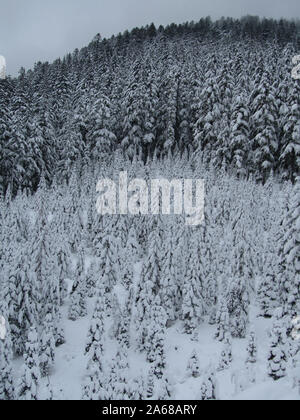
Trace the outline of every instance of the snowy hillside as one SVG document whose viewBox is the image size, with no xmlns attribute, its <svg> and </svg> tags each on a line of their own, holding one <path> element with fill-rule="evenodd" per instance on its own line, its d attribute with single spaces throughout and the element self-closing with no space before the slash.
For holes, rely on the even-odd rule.
<svg viewBox="0 0 300 420">
<path fill-rule="evenodd" d="M 299 340 L 294 339 L 292 319 L 298 309 L 299 299 L 289 291 L 297 291 L 297 243 L 290 242 L 299 218 L 300 185 L 280 184 L 272 178 L 264 187 L 250 181 L 240 181 L 224 174 L 205 170 L 201 164 L 195 172 L 185 159 L 130 163 L 118 156 L 107 168 L 105 163 L 79 175 L 75 168 L 68 185 L 55 185 L 49 190 L 43 180 L 34 198 L 21 193 L 11 202 L 9 195 L 2 204 L 3 269 L 1 311 L 9 322 L 8 336 L 1 344 L 2 395 L 24 398 L 85 399 L 273 399 L 299 399 Z M 183 216 L 99 216 L 95 210 L 97 195 L 94 181 L 108 175 L 113 180 L 122 168 L 149 180 L 160 174 L 169 178 L 179 174 L 206 179 L 205 224 L 197 227 L 186 227 Z M 11 360 L 12 348 L 16 356 Z"/>
<path fill-rule="evenodd" d="M 245 362 L 247 355 L 247 339 L 233 341 L 233 354 L 234 360 L 230 369 L 217 373 L 218 397 L 222 400 L 240 399 L 245 400 L 299 400 L 300 396 L 297 386 L 297 376 L 295 371 L 291 370 L 288 377 L 276 382 L 267 376 L 267 364 L 269 341 L 268 333 L 272 325 L 272 321 L 257 320 L 255 310 L 253 310 L 251 318 L 255 327 L 260 348 L 257 361 L 254 368 L 255 384 L 249 381 Z M 167 368 L 172 392 L 170 397 L 174 400 L 201 400 L 201 388 L 207 368 L 220 358 L 222 346 L 213 339 L 215 330 L 213 326 L 205 325 L 201 328 L 199 338 L 196 342 L 180 332 L 180 324 L 174 326 L 167 332 L 165 345 L 166 351 Z M 77 400 L 82 398 L 82 386 L 86 373 L 87 357 L 82 356 L 86 341 L 85 333 L 88 329 L 95 299 L 91 299 L 88 303 L 88 316 L 74 323 L 68 320 L 66 315 L 67 307 L 65 307 L 63 312 L 66 317 L 64 321 L 66 335 L 66 343 L 57 349 L 55 367 L 50 378 L 53 397 L 58 400 Z M 140 376 L 146 383 L 149 367 L 144 357 L 133 351 L 129 351 L 128 358 L 130 369 L 127 379 L 129 383 Z M 195 349 L 199 360 L 199 377 L 194 378 L 186 371 L 189 359 Z M 117 343 L 106 336 L 106 353 L 102 360 L 107 365 L 112 362 L 110 355 L 117 352 Z M 21 373 L 21 359 L 14 363 L 14 377 L 16 381 Z M 47 397 L 48 378 L 41 381 L 42 396 Z M 160 396 L 159 391 L 154 395 L 154 399 Z M 155 380 L 156 386 L 159 390 L 159 381 Z M 109 320 L 107 328 L 109 329 Z"/>
<path fill-rule="evenodd" d="M 300 50 L 300 23 L 295 21 L 264 19 L 248 16 L 241 19 L 202 19 L 198 22 L 156 28 L 153 24 L 105 39 L 98 34 L 88 46 L 50 64 L 38 62 L 31 71 L 21 70 L 17 78 L 0 79 L 0 400 L 78 399 L 89 400 L 161 400 L 300 399 L 300 81 L 292 77 L 293 58 Z M 153 184 L 163 181 L 167 188 L 158 188 L 157 198 L 153 200 Z M 162 214 L 158 210 L 169 208 L 177 214 Z M 204 200 L 204 222 L 192 225 L 192 219 L 201 221 Z M 119 182 L 125 173 L 129 183 Z M 110 209 L 110 214 L 103 214 L 103 208 Z"/>
</svg>

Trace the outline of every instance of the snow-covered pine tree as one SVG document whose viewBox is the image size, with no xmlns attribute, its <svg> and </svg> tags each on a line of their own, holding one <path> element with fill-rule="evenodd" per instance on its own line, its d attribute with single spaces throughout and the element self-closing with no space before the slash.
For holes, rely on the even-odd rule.
<svg viewBox="0 0 300 420">
<path fill-rule="evenodd" d="M 18 391 L 18 399 L 23 400 L 39 400 L 40 376 L 40 361 L 39 356 L 40 352 L 38 335 L 35 327 L 31 327 L 28 334 L 28 339 L 25 346 L 24 363 Z"/>
<path fill-rule="evenodd" d="M 61 249 L 59 246 L 60 240 L 60 236 L 58 232 L 58 228 L 55 222 L 56 218 L 49 221 L 47 215 L 47 211 L 43 203 L 44 195 L 46 192 L 45 187 L 41 186 L 39 189 L 40 198 L 38 198 L 37 211 L 41 211 L 31 236 L 30 240 L 33 251 L 29 260 L 33 267 L 36 274 L 37 288 L 41 295 L 38 312 L 40 322 L 43 323 L 47 314 L 51 314 L 53 326 L 55 345 L 60 346 L 65 342 L 64 331 L 61 324 L 61 305 L 66 291 L 65 278 L 66 273 L 65 268 L 65 261 L 60 253 Z"/>
<path fill-rule="evenodd" d="M 107 400 L 107 396 L 104 383 L 105 379 L 103 373 L 99 371 L 99 364 L 91 362 L 88 367 L 87 374 L 86 378 L 84 379 L 82 393 L 82 399 L 92 401 Z"/>
<path fill-rule="evenodd" d="M 117 140 L 115 135 L 113 132 L 113 128 L 111 115 L 112 107 L 110 99 L 107 95 L 103 94 L 93 103 L 93 106 L 91 110 L 89 128 L 88 126 L 87 138 L 89 147 L 89 151 L 94 160 L 100 160 L 103 154 L 110 152 L 115 148 L 116 140 Z"/>
<path fill-rule="evenodd" d="M 142 151 L 139 152 L 143 160 L 148 158 L 147 157 L 151 155 L 152 151 L 155 146 L 158 128 L 158 106 L 159 96 L 157 80 L 157 73 L 152 65 L 154 64 L 150 57 L 154 51 L 150 51 L 153 47 L 149 50 L 143 70 L 144 72 L 143 76 L 144 82 L 144 89 L 145 89 L 143 98 L 144 102 L 144 113 L 143 134 L 143 138 Z"/>
<path fill-rule="evenodd" d="M 151 275 L 148 271 L 149 266 L 144 264 L 141 277 L 141 280 L 138 286 L 138 291 L 136 295 L 137 296 L 135 324 L 137 333 L 136 337 L 137 345 L 138 350 L 142 352 L 147 349 L 147 344 L 148 330 L 150 322 L 150 316 L 151 304 L 155 298 L 154 291 L 154 285 L 151 279 Z"/>
<path fill-rule="evenodd" d="M 80 316 L 84 318 L 87 314 L 87 291 L 86 282 L 85 261 L 85 256 L 84 251 L 82 245 L 79 246 L 78 261 L 75 277 L 79 280 L 80 304 Z"/>
<path fill-rule="evenodd" d="M 269 253 L 266 257 L 265 266 L 264 264 L 262 276 L 260 280 L 259 287 L 257 292 L 260 308 L 260 316 L 267 318 L 272 318 L 274 310 L 278 302 L 276 290 L 277 286 L 276 281 L 276 276 L 274 272 L 274 266 L 269 263 L 274 259 L 274 255 L 269 255 Z"/>
<path fill-rule="evenodd" d="M 292 317 L 297 316 L 300 312 L 300 241 L 299 237 L 300 233 L 300 177 L 298 177 L 296 183 L 290 196 L 288 208 L 283 222 L 284 232 L 280 242 L 279 256 L 280 260 L 279 276 L 280 284 L 280 288 L 279 293 L 284 310 L 284 312 Z"/>
<path fill-rule="evenodd" d="M 185 223 L 183 221 L 180 217 L 179 221 L 174 221 L 172 232 L 173 240 L 173 260 L 174 270 L 171 270 L 174 272 L 175 282 L 177 288 L 175 304 L 175 308 L 177 313 L 177 317 L 182 317 L 182 312 L 181 314 L 183 299 L 183 293 L 182 286 L 184 283 L 186 272 L 186 262 L 188 258 L 188 243 L 189 233 L 186 228 L 181 225 Z"/>
<path fill-rule="evenodd" d="M 267 70 L 252 93 L 250 100 L 251 120 L 251 135 L 253 144 L 254 156 L 254 162 L 258 178 L 265 182 L 270 174 L 276 167 L 276 162 L 278 154 L 279 145 L 278 132 L 278 111 L 274 90 L 268 81 L 269 77 Z"/>
<path fill-rule="evenodd" d="M 104 312 L 104 290 L 99 287 L 93 315 L 89 328 L 85 350 L 85 354 L 88 358 L 87 367 L 87 375 L 84 381 L 83 390 L 83 400 L 105 400 L 106 398 L 107 379 L 104 372 L 103 362 L 104 350 L 104 333 L 105 333 L 103 316 Z"/>
<path fill-rule="evenodd" d="M 62 316 L 61 309 L 58 309 L 55 313 L 53 310 L 52 317 L 54 321 L 54 330 L 55 346 L 58 347 L 64 344 L 65 342 L 65 332 L 62 323 Z"/>
<path fill-rule="evenodd" d="M 161 82 L 161 91 L 159 95 L 162 100 L 159 104 L 159 111 L 158 142 L 157 149 L 164 157 L 171 151 L 173 151 L 176 144 L 177 130 L 177 114 L 179 78 L 179 70 L 174 67 L 173 63 L 173 59 L 168 57 L 169 61 L 167 69 L 164 66 L 161 70 L 163 71 L 163 78 Z"/>
<path fill-rule="evenodd" d="M 232 260 L 231 269 L 233 278 L 229 281 L 228 298 L 228 307 L 230 319 L 231 335 L 236 338 L 246 338 L 247 329 L 249 322 L 249 307 L 250 303 L 247 279 L 248 274 L 246 271 L 246 263 L 245 256 L 246 252 L 244 244 L 245 244 L 244 233 L 241 237 L 237 236 L 234 241 L 236 241 L 232 255 Z"/>
<path fill-rule="evenodd" d="M 10 299 L 9 304 L 10 312 L 15 314 L 9 319 L 12 335 L 13 346 L 15 354 L 22 355 L 24 352 L 26 339 L 31 325 L 34 325 L 38 320 L 38 307 L 40 300 L 40 290 L 37 283 L 37 277 L 30 264 L 30 259 L 27 252 L 19 250 L 16 259 L 16 264 L 11 272 L 11 277 L 10 282 L 15 286 L 10 289 Z"/>
<path fill-rule="evenodd" d="M 247 355 L 246 364 L 253 364 L 257 362 L 257 345 L 256 334 L 253 328 L 254 327 L 252 327 L 249 333 L 248 338 Z"/>
<path fill-rule="evenodd" d="M 109 316 L 112 307 L 111 296 L 114 285 L 115 287 L 117 277 L 116 270 L 117 265 L 116 264 L 117 258 L 116 239 L 112 234 L 106 233 L 102 241 L 102 248 L 100 260 L 100 277 L 102 281 L 105 288 L 105 310 Z M 109 227 L 106 227 L 107 232 Z"/>
<path fill-rule="evenodd" d="M 83 253 L 79 253 L 79 258 L 74 275 L 75 278 L 71 294 L 70 301 L 68 316 L 70 320 L 75 321 L 79 318 L 87 316 L 86 291 L 86 286 L 85 282 L 86 280 L 84 270 Z"/>
<path fill-rule="evenodd" d="M 10 185 L 11 180 L 10 177 L 12 170 L 12 162 L 7 158 L 12 152 L 17 153 L 12 149 L 15 149 L 14 141 L 12 139 L 14 131 L 17 128 L 12 126 L 12 111 L 10 106 L 9 108 L 10 100 L 10 92 L 12 87 L 10 83 L 6 83 L 6 81 L 1 80 L 0 87 L 0 148 L 1 152 L 0 157 L 0 179 L 1 185 L 0 190 L 3 195 L 5 194 L 5 191 Z"/>
<path fill-rule="evenodd" d="M 129 400 L 133 390 L 130 389 L 129 373 L 128 354 L 124 349 L 120 348 L 116 356 L 113 360 L 111 371 L 108 384 L 108 391 L 109 399 L 118 400 Z"/>
<path fill-rule="evenodd" d="M 144 375 L 140 374 L 140 375 L 132 380 L 130 385 L 131 391 L 130 400 L 138 401 L 140 400 L 144 400 L 146 399 L 145 394 L 146 390 L 145 386 L 146 387 Z"/>
<path fill-rule="evenodd" d="M 244 94 L 240 96 L 238 94 L 233 105 L 233 112 L 231 118 L 230 148 L 231 160 L 233 164 L 237 174 L 238 178 L 244 178 L 247 173 L 247 157 L 249 133 L 249 110 L 247 106 L 247 102 L 246 95 Z"/>
<path fill-rule="evenodd" d="M 219 88 L 216 80 L 216 76 L 213 69 L 210 69 L 205 76 L 206 81 L 204 86 L 199 94 L 199 110 L 196 117 L 197 119 L 194 126 L 194 139 L 196 152 L 196 156 L 200 156 L 201 152 L 205 151 L 208 161 L 212 156 L 212 152 L 217 142 L 218 129 L 221 113 L 221 106 L 219 102 Z"/>
<path fill-rule="evenodd" d="M 213 401 L 218 399 L 218 387 L 216 375 L 215 371 L 213 368 L 209 368 L 206 374 L 205 374 L 203 382 L 201 388 L 200 400 L 205 401 Z"/>
<path fill-rule="evenodd" d="M 232 339 L 230 335 L 228 333 L 223 344 L 223 348 L 222 350 L 218 368 L 219 371 L 222 371 L 229 368 L 232 362 Z"/>
<path fill-rule="evenodd" d="M 248 336 L 247 356 L 246 361 L 246 366 L 248 377 L 249 382 L 251 383 L 255 383 L 256 379 L 255 365 L 257 361 L 257 345 L 256 334 L 253 327 L 252 327 Z"/>
<path fill-rule="evenodd" d="M 42 271 L 43 273 L 42 296 L 43 308 L 40 312 L 40 316 L 43 320 L 47 314 L 52 312 L 57 313 L 60 309 L 60 305 L 61 301 L 60 296 L 60 285 L 58 280 L 57 265 L 57 261 L 54 256 L 48 255 L 44 262 Z M 51 246 L 50 238 L 46 238 L 49 242 L 49 246 Z"/>
<path fill-rule="evenodd" d="M 179 102 L 177 107 L 178 111 L 179 128 L 178 145 L 180 151 L 184 151 L 187 146 L 191 144 L 192 138 L 191 110 L 192 96 L 192 89 L 191 89 L 193 81 L 193 69 L 189 66 L 185 66 L 182 70 L 181 74 L 178 88 L 178 92 Z"/>
<path fill-rule="evenodd" d="M 198 248 L 196 240 L 196 235 L 194 234 L 189 246 L 189 254 L 186 273 L 184 282 L 182 310 L 182 317 L 184 324 L 185 332 L 188 334 L 192 334 L 201 323 L 206 312 L 206 306 L 203 298 L 202 281 L 201 276 L 202 272 L 201 268 L 201 264 L 199 260 Z"/>
<path fill-rule="evenodd" d="M 138 59 L 132 66 L 126 86 L 123 92 L 123 96 L 122 100 L 125 113 L 122 125 L 122 140 L 121 145 L 125 156 L 132 160 L 136 150 L 139 150 L 138 154 L 140 155 L 140 150 L 142 149 L 144 133 L 143 134 L 144 116 L 142 110 L 143 108 L 141 104 L 145 93 L 144 88 L 141 82 L 141 70 L 142 66 Z"/>
<path fill-rule="evenodd" d="M 299 176 L 300 146 L 300 96 L 300 84 L 299 80 L 293 80 L 293 87 L 288 97 L 287 112 L 284 117 L 283 126 L 283 132 L 281 150 L 281 154 L 279 158 L 279 163 L 282 170 L 282 178 L 286 180 L 290 180 L 294 181 L 297 176 Z"/>
<path fill-rule="evenodd" d="M 126 248 L 128 236 L 129 234 L 129 221 L 126 216 L 122 215 L 121 215 L 117 218 L 116 222 L 113 227 L 113 231 L 112 232 L 115 238 L 115 244 L 117 255 L 117 260 L 119 256 L 119 251 L 122 250 L 122 251 Z"/>
<path fill-rule="evenodd" d="M 221 296 L 219 304 L 216 318 L 217 330 L 215 337 L 218 341 L 222 341 L 221 342 L 225 340 L 227 335 L 230 331 L 230 320 L 228 310 L 227 302 L 225 297 Z"/>
<path fill-rule="evenodd" d="M 117 339 L 120 345 L 126 349 L 128 350 L 130 346 L 130 330 L 131 314 L 129 310 L 128 311 L 127 301 L 125 306 L 121 311 L 120 315 L 121 314 L 119 326 L 118 330 Z"/>
<path fill-rule="evenodd" d="M 56 240 L 56 247 L 58 267 L 58 278 L 60 294 L 60 303 L 63 304 L 67 294 L 67 288 L 65 280 L 67 279 L 69 274 L 70 258 L 70 251 L 63 231 L 57 233 Z"/>
<path fill-rule="evenodd" d="M 74 290 L 73 291 L 70 298 L 70 303 L 68 313 L 68 319 L 74 321 L 75 321 L 80 318 L 81 309 L 80 306 L 80 300 L 81 296 L 80 293 L 79 284 L 78 287 Z"/>
<path fill-rule="evenodd" d="M 133 279 L 133 273 L 134 267 L 133 256 L 126 247 L 123 251 L 119 262 L 119 269 L 121 277 L 121 282 L 124 287 L 125 287 L 128 291 L 132 285 Z"/>
<path fill-rule="evenodd" d="M 99 352 L 103 355 L 104 347 L 104 333 L 105 333 L 103 316 L 104 312 L 104 301 L 103 290 L 99 289 L 97 299 L 96 301 L 92 319 L 90 325 L 87 338 L 85 349 L 85 353 L 86 355 L 90 353 L 93 346 Z"/>
<path fill-rule="evenodd" d="M 151 319 L 151 311 L 155 305 L 153 304 L 159 289 L 161 279 L 160 262 L 160 253 L 161 249 L 159 245 L 161 238 L 157 228 L 151 232 L 149 239 L 149 251 L 143 265 L 140 281 L 137 286 L 136 299 L 136 319 L 135 319 L 137 334 L 137 343 L 140 351 L 146 350 L 149 343 L 148 338 L 149 334 L 148 330 Z"/>
<path fill-rule="evenodd" d="M 90 265 L 87 271 L 86 278 L 86 285 L 87 295 L 89 298 L 93 298 L 95 296 L 96 290 L 97 279 L 96 278 L 97 272 L 99 271 L 97 267 L 97 264 L 94 260 Z"/>
<path fill-rule="evenodd" d="M 126 252 L 129 257 L 128 264 L 130 264 L 134 265 L 138 260 L 141 254 L 140 246 L 137 237 L 135 225 L 133 222 L 129 230 L 126 245 Z"/>
<path fill-rule="evenodd" d="M 167 375 L 168 374 L 164 374 L 162 378 L 160 380 L 158 386 L 158 400 L 164 401 L 172 399 L 171 397 L 172 397 L 173 388 L 169 378 Z"/>
<path fill-rule="evenodd" d="M 200 368 L 198 354 L 197 356 L 196 350 L 193 350 L 192 354 L 188 362 L 187 367 L 187 374 L 190 378 L 191 375 L 193 378 L 198 378 L 200 375 Z"/>
<path fill-rule="evenodd" d="M 54 364 L 55 358 L 55 345 L 54 330 L 52 313 L 49 312 L 46 316 L 43 325 L 41 340 L 40 347 L 40 363 L 41 375 L 44 377 L 49 375 Z"/>
<path fill-rule="evenodd" d="M 53 225 L 49 222 L 48 215 L 49 211 L 45 201 L 46 188 L 42 184 L 39 188 L 37 202 L 37 218 L 29 237 L 31 252 L 29 257 L 30 267 L 33 272 L 36 279 L 36 290 L 43 295 L 38 301 L 39 322 L 40 320 L 41 322 L 48 311 L 48 305 L 52 306 L 56 300 L 60 301 L 59 296 L 57 296 L 56 282 L 58 281 L 56 272 L 57 266 L 55 259 L 54 250 L 56 249 L 51 247 L 55 243 L 55 239 L 53 236 Z M 43 314 L 40 308 L 41 304 L 45 304 L 45 311 Z M 50 275 L 52 279 L 48 279 Z"/>
<path fill-rule="evenodd" d="M 278 380 L 286 376 L 287 362 L 288 355 L 287 342 L 286 327 L 283 318 L 283 311 L 281 307 L 275 311 L 273 318 L 273 326 L 271 331 L 270 344 L 270 348 L 268 358 L 268 375 L 274 379 L 274 380 Z"/>
<path fill-rule="evenodd" d="M 209 324 L 213 326 L 216 322 L 217 310 L 218 292 L 218 287 L 216 277 L 212 273 L 207 277 L 206 286 L 207 290 L 206 291 L 206 299 L 209 315 Z"/>
<path fill-rule="evenodd" d="M 167 235 L 165 242 L 165 247 L 166 255 L 164 255 L 162 264 L 161 285 L 160 296 L 161 294 L 162 303 L 166 311 L 168 322 L 172 322 L 176 320 L 177 305 L 178 299 L 178 288 L 176 282 L 175 262 L 174 243 L 172 236 L 172 230 Z"/>
<path fill-rule="evenodd" d="M 249 299 L 245 284 L 245 280 L 243 277 L 239 279 L 234 279 L 230 287 L 229 296 L 229 311 L 231 332 L 232 336 L 236 338 L 245 338 L 249 321 Z"/>
<path fill-rule="evenodd" d="M 15 396 L 15 389 L 12 371 L 12 364 L 13 352 L 11 339 L 11 335 L 9 326 L 6 321 L 5 327 L 6 329 L 6 334 L 3 341 L 0 337 L 0 356 L 1 354 L 0 361 L 0 400 L 13 400 Z M 7 313 L 3 311 L 3 305 L 0 305 L 1 310 L 0 313 L 2 314 Z"/>
<path fill-rule="evenodd" d="M 41 399 L 45 401 L 50 401 L 54 400 L 53 389 L 51 385 L 49 377 L 48 376 L 47 381 L 46 389 L 44 393 L 44 394 Z"/>
<path fill-rule="evenodd" d="M 146 344 L 147 354 L 147 358 L 148 362 L 153 363 L 154 369 L 154 373 L 159 380 L 163 375 L 166 363 L 165 358 L 165 348 L 164 350 L 166 327 L 166 314 L 163 307 L 161 305 L 161 301 L 158 295 L 152 305 L 151 315 Z"/>
</svg>

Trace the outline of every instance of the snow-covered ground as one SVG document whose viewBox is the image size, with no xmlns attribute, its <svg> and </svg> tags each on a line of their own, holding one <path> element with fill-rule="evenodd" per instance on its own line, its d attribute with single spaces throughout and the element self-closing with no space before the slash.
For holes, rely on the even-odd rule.
<svg viewBox="0 0 300 420">
<path fill-rule="evenodd" d="M 220 400 L 300 400 L 300 391 L 293 385 L 293 372 L 286 378 L 275 382 L 267 376 L 267 364 L 269 337 L 272 321 L 257 317 L 257 309 L 252 306 L 250 317 L 257 335 L 258 358 L 255 367 L 256 384 L 252 384 L 248 382 L 245 366 L 247 339 L 233 339 L 233 361 L 230 369 L 217 373 L 218 393 Z M 198 400 L 205 371 L 211 365 L 217 367 L 222 349 L 222 343 L 217 342 L 214 338 L 216 326 L 210 326 L 208 322 L 200 327 L 197 341 L 192 341 L 191 336 L 181 333 L 181 323 L 179 322 L 167 330 L 166 343 L 165 347 L 167 364 L 167 372 L 173 386 L 172 400 Z M 90 298 L 88 302 L 88 316 L 80 319 L 75 322 L 69 320 L 67 316 L 68 308 L 68 301 L 63 308 L 63 315 L 66 343 L 56 349 L 56 358 L 55 369 L 50 377 L 51 386 L 53 390 L 53 398 L 59 400 L 80 400 L 82 395 L 82 386 L 86 373 L 87 358 L 83 355 L 87 333 L 94 308 L 95 298 Z M 131 328 L 131 349 L 129 353 L 130 375 L 133 379 L 141 374 L 147 376 L 149 366 L 144 355 L 134 351 L 134 329 Z M 106 320 L 105 356 L 104 365 L 108 366 L 117 350 L 117 342 L 109 338 L 110 318 Z M 187 378 L 186 367 L 193 350 L 196 350 L 200 363 L 201 374 L 199 378 Z M 16 359 L 14 365 L 15 379 L 19 378 L 21 371 L 22 359 Z M 135 268 L 135 279 L 141 273 L 141 264 L 137 264 Z M 42 386 L 46 388 L 47 380 L 43 379 Z"/>
</svg>

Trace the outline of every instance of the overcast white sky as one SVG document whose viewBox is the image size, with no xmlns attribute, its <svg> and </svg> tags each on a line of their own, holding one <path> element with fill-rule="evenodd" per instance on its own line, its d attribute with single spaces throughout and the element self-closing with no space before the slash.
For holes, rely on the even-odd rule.
<svg viewBox="0 0 300 420">
<path fill-rule="evenodd" d="M 223 16 L 238 17 L 248 14 L 278 18 L 282 17 L 291 18 L 300 18 L 300 0 L 295 0 L 0 0 L 0 54 L 6 57 L 8 74 L 16 75 L 20 67 L 31 68 L 36 61 L 51 61 L 77 48 L 81 48 L 89 43 L 96 33 L 100 32 L 102 36 L 107 37 L 137 26 L 142 26 L 152 22 L 165 25 L 173 22 L 180 23 L 192 20 L 196 21 L 209 15 L 214 19 Z"/>
</svg>

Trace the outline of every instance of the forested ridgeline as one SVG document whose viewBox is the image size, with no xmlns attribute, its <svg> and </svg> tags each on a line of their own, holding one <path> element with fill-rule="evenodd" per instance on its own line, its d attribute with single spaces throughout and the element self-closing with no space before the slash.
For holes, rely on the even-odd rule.
<svg viewBox="0 0 300 420">
<path fill-rule="evenodd" d="M 62 180 L 70 178 L 70 169 L 76 161 L 83 160 L 88 166 L 103 154 L 119 149 L 130 159 L 135 155 L 145 161 L 154 155 L 158 157 L 186 152 L 197 162 L 209 162 L 217 168 L 221 167 L 242 178 L 252 175 L 255 180 L 265 182 L 272 172 L 284 180 L 294 180 L 299 171 L 300 142 L 299 138 L 300 110 L 300 82 L 291 78 L 292 59 L 299 51 L 299 23 L 246 17 L 240 20 L 222 19 L 214 23 L 208 18 L 195 23 L 156 28 L 152 25 L 103 40 L 98 34 L 88 46 L 52 63 L 37 63 L 32 71 L 22 69 L 17 79 L 0 80 L 0 181 L 3 192 L 10 186 L 14 195 L 18 189 L 36 190 L 42 174 L 49 184 L 55 175 Z"/>
</svg>

